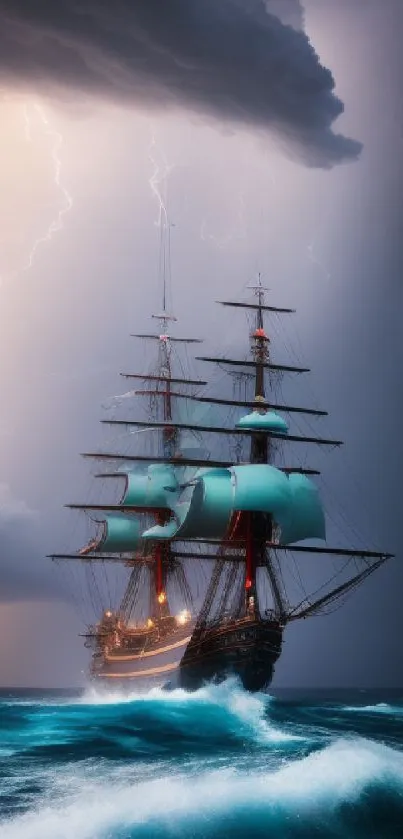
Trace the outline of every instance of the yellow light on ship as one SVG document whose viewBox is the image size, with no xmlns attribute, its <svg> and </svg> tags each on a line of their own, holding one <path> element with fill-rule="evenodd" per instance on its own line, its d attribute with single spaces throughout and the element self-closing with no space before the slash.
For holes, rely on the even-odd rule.
<svg viewBox="0 0 403 839">
<path fill-rule="evenodd" d="M 165 592 L 160 592 L 160 594 L 158 596 L 158 602 L 161 604 L 165 603 L 166 600 L 166 596 Z"/>
<path fill-rule="evenodd" d="M 112 616 L 112 612 L 109 610 L 108 609 L 105 613 L 105 615 L 108 619 L 109 618 Z"/>
<path fill-rule="evenodd" d="M 189 621 L 190 617 L 190 613 L 189 611 L 185 609 L 176 616 L 176 620 L 179 625 L 184 625 Z"/>
<path fill-rule="evenodd" d="M 154 623 L 152 619 L 150 618 L 148 618 L 147 622 L 147 626 L 148 628 L 152 628 L 154 625 Z"/>
</svg>

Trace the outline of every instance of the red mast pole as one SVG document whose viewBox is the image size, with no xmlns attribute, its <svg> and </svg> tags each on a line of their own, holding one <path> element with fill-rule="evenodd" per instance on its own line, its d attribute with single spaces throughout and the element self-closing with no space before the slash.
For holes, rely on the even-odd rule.
<svg viewBox="0 0 403 839">
<path fill-rule="evenodd" d="M 245 514 L 246 516 L 246 556 L 245 579 L 245 590 L 250 593 L 250 591 L 253 587 L 254 583 L 254 566 L 253 547 L 252 528 L 251 513 L 249 512 Z"/>
</svg>

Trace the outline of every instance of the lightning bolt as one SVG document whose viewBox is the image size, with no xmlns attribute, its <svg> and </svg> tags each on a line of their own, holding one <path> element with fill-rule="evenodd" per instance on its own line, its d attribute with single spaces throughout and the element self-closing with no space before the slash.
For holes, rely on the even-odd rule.
<svg viewBox="0 0 403 839">
<path fill-rule="evenodd" d="M 63 217 L 72 209 L 73 199 L 67 188 L 62 181 L 62 164 L 60 156 L 60 150 L 63 143 L 63 138 L 60 132 L 53 128 L 48 117 L 40 104 L 25 102 L 22 106 L 22 120 L 27 143 L 33 143 L 35 123 L 39 122 L 44 135 L 52 139 L 50 154 L 53 171 L 53 181 L 63 200 L 60 208 L 44 234 L 34 241 L 25 265 L 8 275 L 7 279 L 12 280 L 20 274 L 32 268 L 37 252 L 41 245 L 51 241 L 53 235 L 63 228 Z M 1 88 L 0 93 L 3 102 L 12 102 L 14 98 Z M 0 277 L 0 286 L 4 278 Z"/>
<path fill-rule="evenodd" d="M 168 180 L 172 172 L 176 168 L 176 164 L 169 164 L 164 153 L 158 149 L 155 137 L 155 132 L 151 129 L 151 139 L 148 156 L 153 168 L 149 183 L 152 193 L 156 200 L 158 205 L 158 215 L 154 225 L 160 228 L 166 228 L 170 226 L 168 220 L 167 201 L 167 197 L 166 193 Z M 165 189 L 165 195 L 161 189 L 161 184 Z M 159 155 L 162 160 L 157 160 Z"/>
<path fill-rule="evenodd" d="M 62 134 L 52 127 L 48 118 L 43 108 L 36 102 L 32 107 L 43 127 L 44 134 L 52 139 L 51 158 L 53 166 L 53 173 L 54 183 L 57 189 L 61 194 L 63 199 L 63 203 L 56 216 L 50 224 L 46 232 L 40 237 L 36 239 L 31 249 L 27 262 L 20 272 L 24 272 L 32 268 L 37 252 L 41 245 L 51 241 L 54 234 L 60 231 L 63 227 L 63 217 L 73 208 L 73 199 L 61 179 L 62 162 L 59 155 L 63 140 Z M 32 121 L 29 104 L 25 103 L 23 107 L 23 115 L 25 131 L 26 141 L 32 143 Z"/>
<path fill-rule="evenodd" d="M 158 216 L 154 223 L 160 230 L 159 273 L 162 289 L 162 312 L 166 313 L 167 307 L 167 298 L 170 294 L 171 268 L 171 249 L 170 228 L 176 226 L 169 221 L 167 206 L 167 195 L 168 181 L 172 171 L 176 168 L 176 164 L 169 164 L 165 154 L 157 148 L 155 133 L 150 125 L 151 139 L 148 156 L 153 168 L 149 181 L 150 189 L 158 204 Z M 160 323 L 164 333 L 167 327 L 167 321 L 164 316 Z M 169 353 L 169 346 L 165 351 Z"/>
</svg>

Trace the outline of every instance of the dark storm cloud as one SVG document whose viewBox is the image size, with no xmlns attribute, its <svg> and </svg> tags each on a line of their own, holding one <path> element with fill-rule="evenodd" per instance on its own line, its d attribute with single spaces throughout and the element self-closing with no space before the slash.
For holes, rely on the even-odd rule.
<svg viewBox="0 0 403 839">
<path fill-rule="evenodd" d="M 0 0 L 0 79 L 2 83 L 19 83 L 35 89 L 69 87 L 79 91 L 136 102 L 144 106 L 172 107 L 183 106 L 203 114 L 269 131 L 279 137 L 290 153 L 297 154 L 307 165 L 326 167 L 358 157 L 361 144 L 331 131 L 333 124 L 343 110 L 343 103 L 334 95 L 334 82 L 331 72 L 322 65 L 306 35 L 285 24 L 267 10 L 279 11 L 277 0 L 120 0 L 47 0 Z M 302 21 L 299 3 L 289 0 L 284 5 L 285 20 L 299 26 Z"/>
</svg>

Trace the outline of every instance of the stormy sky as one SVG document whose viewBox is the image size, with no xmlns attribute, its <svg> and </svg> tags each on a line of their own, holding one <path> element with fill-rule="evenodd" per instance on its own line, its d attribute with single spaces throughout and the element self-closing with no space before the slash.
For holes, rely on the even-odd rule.
<svg viewBox="0 0 403 839">
<path fill-rule="evenodd" d="M 398 556 L 332 617 L 308 621 L 289 630 L 276 678 L 277 685 L 397 685 L 402 671 L 400 600 L 403 580 L 400 563 L 401 389 L 401 251 L 403 110 L 400 91 L 403 14 L 398 0 L 356 2 L 305 0 L 304 9 L 294 0 L 171 0 L 139 3 L 86 1 L 52 3 L 0 2 L 0 277 L 1 320 L 0 519 L 2 554 L 0 573 L 0 680 L 2 684 L 80 684 L 86 660 L 77 634 L 83 628 L 80 604 L 67 592 L 66 573 L 51 566 L 44 557 L 49 552 L 75 547 L 83 532 L 62 504 L 87 495 L 87 467 L 78 454 L 99 444 L 107 399 L 123 390 L 118 372 L 139 365 L 130 332 L 143 329 L 158 300 L 158 208 L 151 180 L 168 167 L 169 212 L 172 223 L 172 287 L 176 313 L 185 327 L 204 335 L 208 348 L 218 350 L 221 342 L 242 349 L 245 325 L 214 307 L 214 300 L 226 294 L 241 295 L 244 284 L 261 270 L 275 302 L 299 309 L 295 319 L 284 326 L 282 353 L 295 345 L 313 371 L 305 397 L 331 412 L 323 431 L 346 441 L 344 449 L 321 460 L 324 482 L 339 506 L 372 546 L 394 551 Z"/>
</svg>

